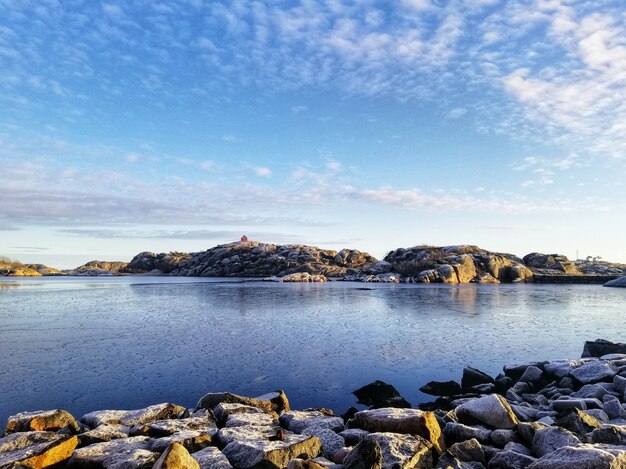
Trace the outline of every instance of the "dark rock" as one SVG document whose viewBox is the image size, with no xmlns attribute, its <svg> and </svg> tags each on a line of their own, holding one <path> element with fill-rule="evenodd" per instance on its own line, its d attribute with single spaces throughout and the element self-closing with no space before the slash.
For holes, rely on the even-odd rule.
<svg viewBox="0 0 626 469">
<path fill-rule="evenodd" d="M 502 395 L 505 395 L 508 390 L 514 385 L 514 383 L 513 379 L 507 376 L 503 377 L 502 377 L 495 380 L 495 392 Z"/>
<path fill-rule="evenodd" d="M 343 431 L 338 434 L 343 437 L 347 446 L 356 446 L 365 436 L 369 434 L 368 431 L 356 428 L 348 429 Z"/>
<path fill-rule="evenodd" d="M 585 342 L 581 358 L 594 357 L 600 357 L 604 355 L 616 353 L 622 354 L 626 354 L 626 344 L 622 343 L 615 343 L 602 339 L 598 339 L 594 341 L 587 341 Z"/>
<path fill-rule="evenodd" d="M 434 469 L 485 469 L 485 466 L 481 463 L 472 461 L 470 462 L 461 460 L 452 456 L 449 452 L 445 452 L 439 459 Z"/>
<path fill-rule="evenodd" d="M 562 414 L 556 419 L 556 424 L 561 427 L 579 435 L 583 435 L 594 430 L 602 425 L 602 423 L 592 416 L 581 410 L 575 408 Z"/>
<path fill-rule="evenodd" d="M 537 460 L 532 456 L 513 451 L 506 450 L 498 453 L 489 461 L 487 468 L 490 469 L 524 469 L 528 467 Z"/>
<path fill-rule="evenodd" d="M 344 469 L 382 469 L 383 459 L 382 449 L 377 441 L 373 440 L 364 439 L 346 456 L 343 462 Z"/>
<path fill-rule="evenodd" d="M 446 451 L 455 458 L 461 461 L 468 462 L 476 461 L 482 464 L 486 464 L 485 456 L 483 448 L 479 441 L 475 439 L 465 440 L 454 444 Z"/>
<path fill-rule="evenodd" d="M 500 448 L 504 448 L 508 444 L 512 442 L 517 442 L 519 441 L 514 431 L 512 430 L 497 429 L 492 432 L 490 436 L 490 439 L 494 446 Z"/>
<path fill-rule="evenodd" d="M 477 369 L 470 367 L 466 367 L 463 369 L 463 373 L 461 385 L 463 389 L 467 389 L 477 385 L 486 384 L 492 384 L 496 381 L 488 375 L 481 371 Z"/>
<path fill-rule="evenodd" d="M 618 372 L 618 369 L 612 363 L 603 361 L 590 361 L 570 371 L 570 375 L 578 382 L 582 384 L 587 384 L 596 383 L 600 381 L 613 381 L 614 377 Z"/>
<path fill-rule="evenodd" d="M 595 444 L 602 443 L 600 444 L 622 445 L 626 444 L 626 426 L 610 425 L 604 425 L 592 431 L 591 438 L 591 442 Z"/>
<path fill-rule="evenodd" d="M 462 393 L 461 385 L 454 380 L 444 382 L 432 381 L 418 389 L 422 392 L 430 395 L 439 396 L 452 396 L 460 394 Z"/>
<path fill-rule="evenodd" d="M 581 441 L 572 433 L 567 430 L 557 427 L 548 427 L 546 428 L 536 429 L 532 444 L 532 452 L 539 457 L 541 457 L 565 446 L 576 446 L 581 444 Z"/>
<path fill-rule="evenodd" d="M 376 406 L 385 402 L 393 398 L 397 398 L 401 397 L 400 393 L 392 386 L 379 380 L 377 380 L 352 392 L 357 398 L 359 403 L 369 406 Z"/>
<path fill-rule="evenodd" d="M 468 440 L 474 439 L 482 443 L 488 443 L 491 435 L 491 430 L 481 426 L 468 426 L 460 423 L 448 422 L 444 428 L 443 433 L 448 443 L 461 442 Z"/>
<path fill-rule="evenodd" d="M 542 457 L 530 466 L 529 469 L 616 469 L 626 467 L 626 453 L 625 449 L 617 447 L 598 446 L 590 445 L 579 445 L 575 447 L 569 446 L 562 447 Z"/>
<path fill-rule="evenodd" d="M 610 395 L 605 395 L 603 399 L 604 404 L 603 409 L 609 418 L 610 419 L 626 419 L 626 411 L 622 405 L 619 399 L 614 396 Z"/>
<path fill-rule="evenodd" d="M 353 406 L 349 408 L 341 415 L 345 423 L 349 420 L 353 418 L 355 414 L 359 411 L 356 407 Z"/>
</svg>

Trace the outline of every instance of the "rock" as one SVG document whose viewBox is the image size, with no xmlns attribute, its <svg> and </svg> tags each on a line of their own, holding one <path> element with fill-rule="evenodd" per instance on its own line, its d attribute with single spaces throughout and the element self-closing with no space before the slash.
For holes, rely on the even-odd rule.
<svg viewBox="0 0 626 469">
<path fill-rule="evenodd" d="M 268 413 L 273 413 L 280 414 L 283 412 L 288 412 L 290 408 L 287 397 L 284 392 L 280 390 L 254 398 L 242 396 L 226 392 L 218 393 L 208 393 L 201 398 L 196 407 L 198 409 L 212 409 L 223 403 L 229 403 L 242 404 L 258 408 Z"/>
<path fill-rule="evenodd" d="M 343 469 L 382 469 L 383 460 L 383 456 L 381 448 L 377 441 L 370 439 L 364 439 L 346 456 L 343 462 Z"/>
<path fill-rule="evenodd" d="M 497 429 L 492 432 L 490 436 L 491 441 L 493 445 L 499 448 L 504 448 L 508 444 L 512 442 L 517 442 L 518 440 L 514 431 L 512 430 Z"/>
<path fill-rule="evenodd" d="M 620 376 L 621 375 L 617 375 L 615 376 L 614 377 L 613 384 L 615 391 L 623 395 L 626 393 L 626 377 Z"/>
<path fill-rule="evenodd" d="M 181 445 L 190 452 L 195 452 L 205 448 L 211 445 L 213 441 L 212 435 L 201 431 L 184 430 L 165 437 L 155 439 L 150 446 L 150 451 L 160 453 L 166 450 L 173 442 Z"/>
<path fill-rule="evenodd" d="M 539 273 L 556 275 L 560 274 L 575 275 L 580 275 L 581 273 L 576 267 L 574 262 L 570 261 L 566 256 L 558 254 L 551 254 L 531 253 L 523 257 L 524 263 L 529 267 L 533 268 Z"/>
<path fill-rule="evenodd" d="M 9 417 L 8 422 L 4 430 L 4 436 L 15 432 L 38 431 L 57 431 L 66 427 L 73 432 L 78 432 L 79 428 L 78 423 L 70 413 L 64 410 L 57 409 L 48 411 L 23 412 Z"/>
<path fill-rule="evenodd" d="M 439 453 L 445 451 L 445 445 L 439 424 L 433 412 L 424 411 L 413 409 L 382 408 L 380 409 L 367 410 L 356 413 L 353 419 L 348 422 L 348 428 L 360 428 L 372 432 L 395 433 L 418 435 L 424 438 L 431 443 Z"/>
<path fill-rule="evenodd" d="M 433 463 L 431 449 L 431 444 L 421 437 L 403 434 L 383 432 L 381 433 L 372 433 L 365 437 L 365 440 L 375 441 L 381 448 L 383 459 L 382 465 L 383 469 L 424 468 L 432 467 Z"/>
<path fill-rule="evenodd" d="M 463 373 L 461 385 L 463 389 L 466 389 L 477 385 L 486 384 L 492 384 L 496 381 L 488 375 L 477 369 L 470 367 L 466 367 L 463 369 Z"/>
<path fill-rule="evenodd" d="M 477 462 L 482 464 L 486 464 L 485 454 L 482 446 L 478 440 L 474 439 L 472 439 L 465 441 L 456 443 L 449 447 L 447 451 L 453 457 L 461 461 L 468 462 Z"/>
<path fill-rule="evenodd" d="M 529 455 L 523 454 L 518 452 L 505 450 L 498 453 L 489 461 L 487 468 L 490 469 L 523 469 L 527 468 L 537 460 L 537 459 Z"/>
<path fill-rule="evenodd" d="M 281 430 L 280 427 L 270 426 L 241 426 L 239 427 L 223 428 L 215 435 L 215 440 L 218 444 L 218 446 L 223 447 L 234 441 L 244 441 L 269 440 L 276 437 Z"/>
<path fill-rule="evenodd" d="M 445 452 L 438 460 L 435 469 L 485 469 L 484 465 L 478 462 L 470 462 L 462 461 L 454 457 L 447 452 Z"/>
<path fill-rule="evenodd" d="M 93 468 L 93 467 L 129 469 L 140 468 L 146 465 L 152 464 L 157 460 L 159 455 L 149 450 L 152 440 L 147 437 L 140 436 L 123 439 L 118 439 L 107 442 L 99 443 L 75 450 L 72 455 L 69 462 L 72 467 L 76 467 Z"/>
<path fill-rule="evenodd" d="M 519 379 L 519 381 L 526 382 L 535 383 L 541 380 L 543 376 L 543 371 L 537 367 L 533 366 L 529 366 L 522 375 Z"/>
<path fill-rule="evenodd" d="M 559 399 L 552 401 L 550 405 L 552 409 L 558 412 L 561 412 L 576 408 L 577 409 L 586 410 L 587 406 L 586 402 L 582 399 Z"/>
<path fill-rule="evenodd" d="M 576 446 L 581 444 L 581 441 L 572 433 L 564 429 L 557 427 L 548 427 L 546 428 L 536 429 L 532 443 L 532 452 L 539 457 L 541 457 L 565 446 Z"/>
<path fill-rule="evenodd" d="M 201 469 L 231 469 L 232 467 L 228 460 L 219 449 L 209 446 L 197 452 L 192 453 L 191 455 L 198 463 Z"/>
<path fill-rule="evenodd" d="M 456 409 L 456 414 L 460 421 L 469 420 L 476 420 L 495 428 L 504 429 L 513 429 L 519 422 L 507 401 L 501 395 L 493 394 L 472 400 L 460 405 Z"/>
<path fill-rule="evenodd" d="M 505 445 L 505 446 L 503 450 L 506 451 L 513 451 L 518 453 L 521 454 L 532 456 L 531 450 L 527 448 L 527 447 L 520 443 L 514 442 L 510 442 Z"/>
<path fill-rule="evenodd" d="M 274 276 L 263 279 L 266 281 L 283 282 L 288 283 L 307 282 L 322 283 L 327 281 L 327 279 L 324 275 L 316 274 L 311 274 L 307 272 L 298 272 L 283 276 Z"/>
<path fill-rule="evenodd" d="M 165 437 L 183 431 L 200 431 L 212 435 L 216 435 L 218 429 L 214 421 L 207 417 L 193 417 L 189 418 L 160 420 L 141 425 L 141 432 L 136 432 L 136 426 L 131 431 L 131 436 L 140 435 L 155 437 Z"/>
<path fill-rule="evenodd" d="M 117 274 L 122 270 L 127 267 L 128 263 L 119 261 L 113 261 L 115 262 L 93 260 L 66 273 L 70 275 L 80 275 L 82 276 L 86 275 L 90 276 L 107 275 Z"/>
<path fill-rule="evenodd" d="M 604 286 L 609 287 L 626 287 L 626 276 L 624 276 L 613 280 L 611 280 L 605 283 Z"/>
<path fill-rule="evenodd" d="M 348 454 L 352 451 L 353 447 L 344 447 L 336 453 L 333 462 L 336 464 L 343 465 L 344 461 Z"/>
<path fill-rule="evenodd" d="M 572 369 L 583 364 L 583 362 L 579 360 L 555 360 L 545 365 L 544 368 L 545 372 L 559 379 L 567 377 Z"/>
<path fill-rule="evenodd" d="M 303 435 L 293 435 L 287 434 L 281 442 L 281 440 L 272 441 L 262 440 L 255 440 L 233 441 L 226 446 L 222 451 L 232 465 L 238 468 L 243 469 L 255 467 L 275 467 L 282 468 L 286 466 L 292 458 L 303 458 L 310 459 L 316 457 L 319 453 L 321 449 L 321 443 L 318 437 Z"/>
<path fill-rule="evenodd" d="M 178 417 L 186 412 L 186 408 L 170 403 L 163 403 L 136 410 L 107 410 L 91 412 L 82 417 L 80 420 L 91 428 L 94 428 L 103 424 L 120 424 L 133 427 L 132 426 L 145 423 Z"/>
<path fill-rule="evenodd" d="M 601 385 L 606 383 L 602 383 L 600 384 L 587 384 L 583 386 L 577 391 L 571 394 L 570 396 L 576 398 L 581 398 L 585 399 L 588 398 L 593 398 L 602 399 L 604 395 L 606 395 L 608 391 Z"/>
<path fill-rule="evenodd" d="M 575 408 L 561 415 L 557 418 L 556 423 L 558 426 L 575 433 L 582 435 L 592 431 L 603 424 L 594 417 L 581 410 Z"/>
<path fill-rule="evenodd" d="M 246 413 L 236 413 L 229 416 L 225 422 L 224 426 L 229 428 L 233 427 L 254 425 L 255 426 L 273 426 L 278 424 L 278 420 L 271 415 L 262 413 L 258 414 Z"/>
<path fill-rule="evenodd" d="M 323 469 L 327 467 L 334 467 L 336 465 L 331 464 L 330 466 L 325 466 L 320 464 L 315 460 L 306 460 L 297 458 L 291 460 L 287 466 L 287 469 Z M 318 459 L 320 458 L 315 458 Z"/>
<path fill-rule="evenodd" d="M 344 430 L 344 423 L 342 418 L 333 416 L 318 410 L 311 410 L 307 411 L 293 411 L 285 413 L 280 416 L 280 425 L 295 433 L 300 433 L 306 428 L 312 426 L 323 428 L 327 428 L 337 432 Z"/>
<path fill-rule="evenodd" d="M 534 463 L 529 466 L 529 469 L 616 469 L 625 467 L 626 463 L 626 452 L 620 449 L 602 446 L 586 445 L 580 445 L 575 447 L 569 446 L 562 447 L 542 457 Z"/>
<path fill-rule="evenodd" d="M 368 406 L 375 406 L 379 407 L 387 401 L 393 398 L 401 397 L 400 393 L 392 386 L 379 380 L 377 380 L 352 392 L 357 398 L 359 403 Z"/>
<path fill-rule="evenodd" d="M 124 267 L 118 270 L 127 273 L 143 273 L 157 270 L 163 273 L 167 274 L 177 269 L 183 264 L 192 258 L 194 254 L 175 252 L 155 254 L 151 252 L 143 252 L 138 254 Z"/>
<path fill-rule="evenodd" d="M 610 425 L 604 425 L 596 429 L 595 428 L 591 434 L 590 442 L 596 444 L 600 443 L 604 444 L 619 445 L 626 445 L 626 426 Z"/>
<path fill-rule="evenodd" d="M 418 389 L 424 393 L 437 396 L 449 396 L 458 395 L 462 393 L 461 385 L 455 381 L 451 381 L 443 382 L 432 381 Z"/>
<path fill-rule="evenodd" d="M 530 406 L 526 406 L 510 404 L 511 409 L 519 420 L 528 422 L 535 421 L 537 417 L 537 409 Z"/>
<path fill-rule="evenodd" d="M 224 426 L 230 416 L 238 414 L 259 414 L 265 416 L 270 416 L 270 418 L 277 417 L 279 416 L 274 412 L 269 413 L 257 407 L 236 403 L 221 403 L 213 408 L 213 413 L 217 422 L 220 426 Z"/>
<path fill-rule="evenodd" d="M 0 468 L 14 468 L 22 467 L 38 469 L 54 465 L 67 460 L 71 455 L 78 443 L 77 436 L 67 436 L 45 431 L 26 431 L 10 434 L 0 439 Z"/>
<path fill-rule="evenodd" d="M 103 424 L 94 429 L 78 435 L 79 442 L 81 447 L 97 443 L 110 441 L 114 439 L 127 438 L 129 435 L 131 428 L 120 424 Z"/>
<path fill-rule="evenodd" d="M 600 357 L 604 355 L 616 353 L 622 354 L 626 353 L 626 344 L 622 343 L 615 343 L 602 339 L 598 339 L 594 341 L 587 341 L 585 342 L 581 358 L 594 357 Z"/>
<path fill-rule="evenodd" d="M 604 411 L 611 420 L 616 419 L 626 419 L 626 411 L 622 405 L 619 399 L 614 396 L 610 395 L 605 395 L 603 401 L 604 405 L 603 407 Z"/>
<path fill-rule="evenodd" d="M 309 435 L 318 437 L 321 440 L 322 450 L 331 461 L 337 452 L 343 448 L 346 444 L 344 438 L 340 435 L 325 427 L 321 427 L 313 425 L 305 428 L 302 432 L 303 435 Z"/>
<path fill-rule="evenodd" d="M 347 446 L 356 446 L 365 436 L 369 434 L 368 431 L 356 428 L 346 429 L 338 434 L 343 437 Z"/>
<path fill-rule="evenodd" d="M 618 373 L 618 369 L 611 362 L 597 361 L 590 361 L 577 368 L 570 371 L 570 375 L 578 382 L 582 384 L 587 384 L 596 383 L 600 381 L 608 381 L 612 382 L 614 377 Z"/>
<path fill-rule="evenodd" d="M 480 426 L 472 426 L 472 427 L 458 423 L 452 422 L 448 422 L 444 428 L 443 431 L 447 442 L 462 442 L 468 440 L 474 439 L 482 443 L 486 443 L 490 440 L 491 430 L 485 428 Z"/>
<path fill-rule="evenodd" d="M 181 444 L 174 442 L 167 448 L 153 466 L 153 469 L 200 469 L 200 465 L 198 463 Z"/>
</svg>

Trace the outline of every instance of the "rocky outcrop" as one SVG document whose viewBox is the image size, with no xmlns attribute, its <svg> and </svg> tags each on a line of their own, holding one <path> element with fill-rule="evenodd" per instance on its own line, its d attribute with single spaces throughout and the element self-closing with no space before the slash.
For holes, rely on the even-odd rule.
<svg viewBox="0 0 626 469">
<path fill-rule="evenodd" d="M 558 274 L 579 275 L 582 273 L 577 268 L 574 262 L 569 260 L 566 256 L 558 254 L 544 254 L 535 252 L 526 255 L 523 258 L 524 263 L 538 273 L 551 274 Z"/>
<path fill-rule="evenodd" d="M 368 254 L 355 250 L 344 249 L 338 252 L 333 250 L 324 250 L 313 246 L 295 245 L 278 245 L 253 241 L 233 243 L 217 246 L 206 251 L 192 254 L 190 258 L 171 271 L 172 275 L 216 277 L 285 277 L 294 274 L 309 274 L 313 276 L 320 275 L 327 277 L 340 277 L 350 274 L 374 264 L 377 260 Z"/>
<path fill-rule="evenodd" d="M 161 253 L 157 254 L 150 252 L 143 252 L 136 255 L 120 272 L 136 274 L 158 271 L 158 273 L 169 274 L 178 268 L 184 263 L 192 258 L 194 254 L 178 252 Z"/>
<path fill-rule="evenodd" d="M 7 258 L 0 257 L 0 276 L 5 276 L 20 277 L 29 276 L 38 277 L 44 275 L 34 268 L 16 261 L 12 261 Z"/>
<path fill-rule="evenodd" d="M 44 276 L 57 276 L 64 275 L 63 272 L 55 268 L 42 264 L 26 264 L 27 268 L 34 270 L 38 272 Z"/>
<path fill-rule="evenodd" d="M 117 275 L 129 264 L 121 261 L 105 261 L 93 260 L 72 270 L 64 272 L 69 275 L 88 276 Z"/>
</svg>

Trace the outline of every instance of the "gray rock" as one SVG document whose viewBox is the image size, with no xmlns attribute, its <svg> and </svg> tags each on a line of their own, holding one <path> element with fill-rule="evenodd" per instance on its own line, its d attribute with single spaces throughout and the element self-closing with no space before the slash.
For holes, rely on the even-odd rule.
<svg viewBox="0 0 626 469">
<path fill-rule="evenodd" d="M 318 437 L 303 435 L 296 435 L 286 434 L 283 440 L 270 441 L 264 440 L 253 440 L 233 441 L 226 446 L 222 451 L 232 465 L 239 468 L 244 469 L 260 466 L 271 467 L 276 466 L 280 468 L 287 466 L 290 460 L 299 457 L 304 457 L 307 459 L 311 459 L 317 456 L 321 449 L 321 443 Z"/>
<path fill-rule="evenodd" d="M 310 435 L 318 437 L 320 439 L 322 446 L 322 450 L 329 459 L 333 459 L 336 453 L 345 446 L 345 441 L 343 437 L 328 428 L 313 425 L 305 428 L 302 432 L 303 435 Z"/>
<path fill-rule="evenodd" d="M 214 435 L 217 433 L 218 429 L 214 421 L 207 417 L 191 417 L 191 418 L 159 420 L 134 427 L 131 431 L 131 436 L 149 436 L 158 438 L 170 435 L 183 431 L 200 431 L 207 434 Z"/>
<path fill-rule="evenodd" d="M 559 379 L 567 377 L 574 368 L 580 366 L 584 363 L 579 360 L 557 360 L 549 363 L 544 366 L 545 371 L 549 374 Z"/>
<path fill-rule="evenodd" d="M 592 431 L 590 439 L 591 443 L 600 444 L 622 445 L 626 445 L 626 426 L 610 425 L 604 425 Z"/>
<path fill-rule="evenodd" d="M 520 443 L 514 442 L 510 442 L 502 449 L 505 451 L 511 451 L 516 452 L 523 455 L 532 456 L 532 454 L 529 448 Z"/>
<path fill-rule="evenodd" d="M 440 426 L 433 412 L 423 411 L 414 409 L 382 408 L 357 412 L 354 417 L 347 424 L 349 428 L 360 428 L 372 432 L 386 432 L 419 435 L 432 443 L 439 453 L 443 452 L 445 448 L 445 444 Z"/>
<path fill-rule="evenodd" d="M 475 419 L 494 428 L 507 429 L 514 428 L 519 422 L 506 400 L 501 395 L 493 394 L 468 401 L 456 408 L 456 414 L 460 421 Z"/>
<path fill-rule="evenodd" d="M 482 464 L 486 464 L 485 454 L 482 446 L 478 440 L 474 439 L 456 443 L 449 447 L 447 451 L 449 454 L 458 460 L 465 462 L 477 462 Z"/>
<path fill-rule="evenodd" d="M 540 381 L 544 374 L 542 370 L 535 366 L 530 366 L 526 368 L 523 374 L 519 379 L 519 381 L 526 382 L 534 383 Z"/>
<path fill-rule="evenodd" d="M 568 410 L 575 409 L 586 410 L 587 406 L 586 402 L 582 399 L 558 399 L 551 402 L 551 408 L 558 412 L 563 412 Z"/>
<path fill-rule="evenodd" d="M 38 468 L 50 466 L 67 460 L 71 455 L 78 443 L 77 436 L 71 436 L 59 435 L 55 433 L 46 431 L 27 431 L 23 432 L 12 433 L 0 439 L 0 468 L 6 469 L 11 468 L 27 467 Z"/>
<path fill-rule="evenodd" d="M 198 463 L 201 469 L 231 469 L 232 467 L 228 460 L 218 448 L 212 446 L 209 446 L 197 452 L 192 453 L 191 455 Z"/>
<path fill-rule="evenodd" d="M 381 448 L 377 441 L 369 439 L 363 439 L 345 458 L 343 462 L 343 469 L 382 469 L 383 460 L 383 456 Z"/>
<path fill-rule="evenodd" d="M 575 447 L 569 446 L 562 447 L 542 457 L 530 466 L 529 469 L 618 469 L 626 466 L 626 451 L 615 448 L 611 448 L 603 446 L 585 445 L 580 445 Z"/>
<path fill-rule="evenodd" d="M 127 438 L 129 435 L 131 428 L 120 424 L 105 424 L 99 426 L 94 429 L 78 435 L 80 446 L 85 446 L 97 443 L 110 441 L 114 439 Z"/>
<path fill-rule="evenodd" d="M 278 419 L 275 419 L 272 415 L 263 413 L 236 413 L 229 415 L 224 425 L 227 428 L 242 426 L 271 426 L 278 425 Z"/>
<path fill-rule="evenodd" d="M 338 434 L 343 437 L 347 446 L 355 446 L 369 433 L 368 431 L 356 428 L 346 429 Z"/>
<path fill-rule="evenodd" d="M 198 409 L 212 409 L 223 403 L 231 403 L 247 405 L 258 408 L 270 414 L 274 413 L 278 414 L 290 410 L 289 403 L 287 397 L 283 391 L 276 391 L 265 395 L 256 397 L 257 398 L 242 396 L 226 392 L 212 393 L 205 394 L 199 401 L 196 407 Z"/>
<path fill-rule="evenodd" d="M 118 439 L 107 442 L 99 443 L 75 450 L 72 455 L 69 462 L 71 466 L 82 467 L 101 467 L 109 469 L 130 469 L 141 468 L 146 465 L 153 464 L 158 458 L 160 454 L 150 451 L 150 446 L 153 440 L 147 437 L 140 436 L 123 439 Z"/>
<path fill-rule="evenodd" d="M 585 434 L 601 426 L 602 423 L 586 412 L 578 409 L 574 409 L 560 415 L 555 422 L 558 426 L 575 433 L 581 435 Z"/>
<path fill-rule="evenodd" d="M 486 443 L 490 440 L 491 430 L 478 426 L 468 426 L 458 423 L 452 422 L 448 422 L 443 430 L 447 442 L 460 442 L 468 440 L 475 439 L 481 443 Z"/>
<path fill-rule="evenodd" d="M 571 394 L 571 397 L 576 398 L 582 398 L 584 399 L 589 398 L 593 398 L 602 399 L 604 395 L 606 395 L 608 391 L 604 387 L 597 383 L 595 384 L 588 384 L 583 386 L 577 391 Z"/>
<path fill-rule="evenodd" d="M 83 416 L 80 420 L 92 428 L 105 424 L 122 424 L 130 427 L 159 420 L 169 419 L 178 417 L 186 412 L 186 408 L 170 403 L 163 403 L 161 404 L 153 405 L 146 408 L 134 410 L 107 410 L 91 412 Z"/>
<path fill-rule="evenodd" d="M 604 404 L 603 409 L 609 418 L 610 419 L 622 419 L 626 418 L 626 411 L 623 407 L 619 399 L 611 395 L 605 395 L 603 399 Z"/>
<path fill-rule="evenodd" d="M 473 462 L 463 461 L 453 456 L 447 451 L 438 459 L 435 469 L 485 469 L 485 466 L 481 463 L 477 462 Z"/>
<path fill-rule="evenodd" d="M 615 391 L 623 395 L 626 393 L 626 377 L 619 375 L 615 375 L 614 378 L 613 384 Z"/>
<path fill-rule="evenodd" d="M 518 440 L 514 431 L 512 430 L 497 429 L 492 432 L 490 436 L 490 439 L 494 446 L 500 448 L 504 448 L 508 443 L 513 442 L 517 442 Z"/>
<path fill-rule="evenodd" d="M 549 427 L 536 430 L 534 436 L 532 444 L 532 450 L 534 454 L 540 457 L 550 453 L 563 446 L 576 446 L 581 444 L 581 441 L 572 433 L 564 429 L 557 427 Z"/>
<path fill-rule="evenodd" d="M 306 428 L 312 426 L 327 428 L 337 432 L 344 430 L 344 423 L 342 418 L 333 416 L 327 413 L 316 410 L 309 410 L 305 411 L 293 411 L 285 413 L 280 416 L 280 425 L 295 433 L 300 433 Z"/>
<path fill-rule="evenodd" d="M 487 469 L 524 469 L 530 467 L 537 459 L 529 455 L 513 451 L 506 450 L 496 454 L 489 462 Z"/>
<path fill-rule="evenodd" d="M 530 406 L 526 406 L 510 404 L 512 410 L 518 419 L 518 420 L 523 421 L 530 422 L 536 420 L 538 410 Z"/>
<path fill-rule="evenodd" d="M 213 440 L 212 435 L 201 431 L 188 430 L 184 430 L 165 437 L 155 439 L 150 446 L 150 450 L 156 452 L 160 453 L 164 451 L 173 443 L 177 443 L 181 445 L 190 452 L 196 452 L 212 444 Z"/>
<path fill-rule="evenodd" d="M 279 431 L 281 430 L 280 427 L 270 426 L 239 426 L 241 427 L 221 428 L 214 438 L 218 445 L 218 446 L 223 447 L 234 441 L 249 441 L 268 440 L 277 436 Z"/>
<path fill-rule="evenodd" d="M 618 372 L 618 369 L 610 362 L 596 360 L 585 363 L 581 366 L 570 371 L 570 375 L 577 381 L 582 384 L 587 384 L 596 383 L 602 381 L 613 381 L 614 377 Z"/>
<path fill-rule="evenodd" d="M 365 440 L 375 441 L 381 448 L 383 459 L 382 468 L 387 469 L 426 468 L 433 466 L 432 454 L 431 450 L 432 446 L 428 441 L 418 436 L 385 432 L 383 433 L 372 433 L 366 436 Z"/>
<path fill-rule="evenodd" d="M 609 287 L 626 287 L 626 276 L 625 276 L 615 279 L 611 280 L 605 283 L 604 286 Z"/>
<path fill-rule="evenodd" d="M 257 407 L 238 403 L 227 403 L 223 402 L 214 407 L 213 411 L 216 420 L 221 427 L 227 422 L 228 417 L 234 414 L 267 414 L 268 412 Z M 278 415 L 270 411 L 269 415 Z"/>
</svg>

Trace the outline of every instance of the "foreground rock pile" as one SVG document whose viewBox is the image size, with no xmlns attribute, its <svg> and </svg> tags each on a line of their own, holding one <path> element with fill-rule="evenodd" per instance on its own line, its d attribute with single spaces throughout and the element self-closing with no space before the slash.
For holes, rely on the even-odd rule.
<svg viewBox="0 0 626 469">
<path fill-rule="evenodd" d="M 185 468 L 228 469 L 232 468 L 347 469 L 481 469 L 519 468 L 546 469 L 626 468 L 626 345 L 598 341 L 586 343 L 582 359 L 532 363 L 506 367 L 495 379 L 469 366 L 464 370 L 461 382 L 431 382 L 422 387 L 422 391 L 438 397 L 436 401 L 413 409 L 392 386 L 378 381 L 357 390 L 355 394 L 361 403 L 371 407 L 365 410 L 350 409 L 340 417 L 325 409 L 291 410 L 286 395 L 281 391 L 253 398 L 227 393 L 209 393 L 202 397 L 195 408 L 189 409 L 170 403 L 154 405 L 144 409 L 96 411 L 85 415 L 78 421 L 66 411 L 58 410 L 21 413 L 10 417 L 0 442 L 0 468 L 26 467 L 125 468 Z M 598 357 L 587 357 L 607 351 L 614 352 Z"/>
</svg>

